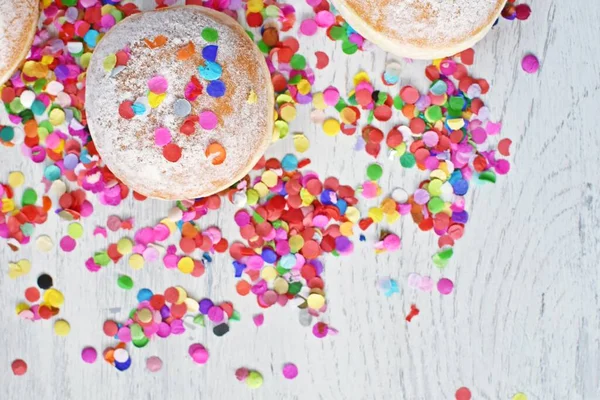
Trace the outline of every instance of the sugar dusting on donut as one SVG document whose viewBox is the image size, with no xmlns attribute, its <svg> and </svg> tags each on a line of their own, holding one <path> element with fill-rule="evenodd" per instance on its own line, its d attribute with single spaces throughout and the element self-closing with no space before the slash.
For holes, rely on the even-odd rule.
<svg viewBox="0 0 600 400">
<path fill-rule="evenodd" d="M 273 92 L 264 58 L 240 26 L 226 15 L 198 7 L 181 7 L 134 15 L 115 26 L 97 46 L 88 70 L 86 91 L 86 105 L 90 130 L 101 157 L 115 175 L 137 192 L 152 197 L 170 199 L 196 198 L 220 191 L 243 177 L 263 154 L 271 139 L 273 112 Z M 206 46 L 217 46 L 215 63 L 223 70 L 218 83 L 209 90 L 211 71 L 198 72 L 211 63 L 202 56 Z M 139 101 L 146 104 L 145 112 L 134 116 L 119 113 L 123 103 L 139 112 Z M 213 28 L 219 35 L 215 42 L 209 42 L 202 37 L 203 28 Z M 111 67 L 111 56 L 127 54 L 125 67 Z M 177 115 L 174 109 L 188 102 L 192 110 L 187 116 Z M 151 94 L 149 87 L 156 86 L 158 92 L 163 92 L 165 81 L 168 88 L 164 94 Z M 148 99 L 159 103 L 158 107 L 148 109 Z M 201 94 L 189 92 L 199 83 Z M 226 92 L 219 97 L 223 86 Z"/>
<path fill-rule="evenodd" d="M 38 0 L 0 0 L 0 85 L 4 81 L 3 77 L 8 78 L 10 73 L 15 69 L 25 56 L 29 50 L 37 24 L 37 18 L 39 14 L 38 4 Z"/>
<path fill-rule="evenodd" d="M 506 0 L 339 0 L 345 3 L 374 29 L 389 36 L 402 43 L 433 47 L 441 47 L 461 42 L 476 34 L 491 22 L 503 6 Z"/>
</svg>

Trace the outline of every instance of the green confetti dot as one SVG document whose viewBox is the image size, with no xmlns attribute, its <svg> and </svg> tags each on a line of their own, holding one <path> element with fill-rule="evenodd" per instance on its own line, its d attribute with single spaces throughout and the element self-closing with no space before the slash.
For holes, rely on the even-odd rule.
<svg viewBox="0 0 600 400">
<path fill-rule="evenodd" d="M 291 59 L 290 64 L 294 69 L 299 70 L 303 70 L 306 66 L 306 60 L 304 56 L 300 54 L 294 54 Z"/>
<path fill-rule="evenodd" d="M 122 275 L 118 277 L 117 283 L 119 287 L 125 290 L 131 290 L 133 287 L 134 283 L 131 277 L 130 277 L 126 275 Z"/>
<path fill-rule="evenodd" d="M 437 197 L 433 197 L 429 200 L 428 204 L 428 208 L 431 213 L 436 214 L 440 212 L 444 209 L 445 205 L 445 203 L 441 198 Z"/>
<path fill-rule="evenodd" d="M 343 40 L 342 47 L 343 52 L 348 55 L 351 55 L 357 52 L 358 50 L 358 46 L 354 43 L 351 42 L 347 40 Z"/>
<path fill-rule="evenodd" d="M 82 237 L 84 232 L 83 226 L 79 223 L 75 222 L 68 225 L 67 234 L 72 238 L 76 240 Z"/>
<path fill-rule="evenodd" d="M 300 282 L 292 282 L 291 284 L 290 282 L 288 289 L 288 293 L 294 295 L 298 294 L 300 292 L 302 288 L 302 283 Z"/>
<path fill-rule="evenodd" d="M 106 251 L 103 252 L 98 252 L 94 254 L 93 259 L 94 263 L 96 263 L 96 264 L 104 267 L 108 265 L 109 264 L 111 260 Z"/>
<path fill-rule="evenodd" d="M 12 140 L 14 137 L 14 129 L 13 127 L 5 126 L 0 131 L 0 139 L 7 142 Z"/>
<path fill-rule="evenodd" d="M 482 172 L 479 176 L 479 181 L 484 182 L 496 183 L 496 175 L 494 171 L 489 170 Z"/>
<path fill-rule="evenodd" d="M 249 388 L 256 389 L 262 386 L 263 382 L 263 378 L 261 374 L 259 372 L 255 371 L 251 371 L 248 375 L 246 379 L 246 383 Z"/>
<path fill-rule="evenodd" d="M 219 36 L 217 30 L 213 28 L 208 28 L 208 27 L 203 29 L 201 35 L 204 40 L 210 43 L 215 42 L 218 40 Z"/>
<path fill-rule="evenodd" d="M 428 107 L 425 112 L 425 118 L 426 118 L 428 122 L 436 122 L 442 119 L 443 115 L 442 112 L 441 107 L 437 105 L 433 105 L 433 106 Z"/>
<path fill-rule="evenodd" d="M 415 164 L 416 163 L 414 155 L 412 153 L 406 152 L 400 158 L 400 164 L 405 168 L 412 168 Z"/>
<path fill-rule="evenodd" d="M 374 163 L 368 166 L 366 171 L 367 175 L 368 178 L 373 181 L 379 180 L 383 174 L 383 169 L 380 164 Z"/>
<path fill-rule="evenodd" d="M 340 26 L 333 26 L 330 30 L 329 35 L 330 33 L 331 38 L 335 40 L 342 40 L 345 36 L 346 38 L 346 33 L 345 29 Z"/>
<path fill-rule="evenodd" d="M 22 201 L 22 206 L 33 205 L 37 202 L 38 198 L 38 196 L 35 190 L 31 188 L 27 188 L 23 193 L 21 203 Z"/>
<path fill-rule="evenodd" d="M 136 340 L 132 339 L 132 343 L 133 343 L 135 347 L 140 348 L 144 347 L 149 343 L 149 339 L 146 337 L 141 338 L 143 339 Z"/>
<path fill-rule="evenodd" d="M 193 320 L 194 324 L 199 325 L 204 327 L 205 326 L 205 322 L 204 317 L 202 314 L 199 314 L 195 316 Z"/>
<path fill-rule="evenodd" d="M 393 105 L 395 109 L 400 110 L 403 108 L 404 104 L 404 103 L 400 96 L 399 95 L 393 98 Z"/>
</svg>

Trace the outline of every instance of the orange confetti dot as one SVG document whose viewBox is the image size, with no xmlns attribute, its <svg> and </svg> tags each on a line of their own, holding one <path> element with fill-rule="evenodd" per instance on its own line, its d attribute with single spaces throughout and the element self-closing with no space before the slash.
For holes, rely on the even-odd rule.
<svg viewBox="0 0 600 400">
<path fill-rule="evenodd" d="M 183 61 L 187 60 L 192 57 L 195 52 L 195 47 L 194 43 L 190 41 L 186 46 L 182 48 L 177 51 L 177 56 L 178 60 Z"/>
<path fill-rule="evenodd" d="M 146 44 L 149 48 L 153 49 L 164 46 L 167 42 L 168 38 L 162 35 L 158 35 L 160 36 L 155 37 L 153 41 L 148 40 L 150 39 L 145 38 L 144 40 Z"/>
<path fill-rule="evenodd" d="M 220 165 L 225 161 L 226 157 L 226 151 L 224 147 L 219 143 L 215 142 L 210 144 L 206 150 L 205 154 L 207 158 L 213 157 L 211 161 L 213 165 Z"/>
<path fill-rule="evenodd" d="M 244 280 L 240 280 L 237 284 L 236 287 L 237 293 L 241 295 L 241 296 L 245 296 L 248 294 L 249 294 L 251 287 L 250 283 Z"/>
</svg>

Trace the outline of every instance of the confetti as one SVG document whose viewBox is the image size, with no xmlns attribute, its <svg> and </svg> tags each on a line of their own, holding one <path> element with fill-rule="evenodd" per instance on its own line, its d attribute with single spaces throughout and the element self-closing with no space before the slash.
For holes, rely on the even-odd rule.
<svg viewBox="0 0 600 400">
<path fill-rule="evenodd" d="M 27 363 L 24 360 L 20 359 L 16 359 L 11 363 L 11 367 L 12 371 L 15 376 L 20 376 L 24 375 L 27 371 L 28 365 L 27 367 Z"/>
<path fill-rule="evenodd" d="M 151 372 L 157 372 L 162 369 L 163 363 L 161 359 L 156 356 L 152 356 L 147 358 L 146 363 L 146 368 Z"/>
<path fill-rule="evenodd" d="M 471 392 L 468 388 L 464 387 L 461 387 L 456 391 L 455 396 L 456 400 L 470 400 L 471 398 Z"/>
<path fill-rule="evenodd" d="M 70 325 L 67 321 L 63 320 L 56 320 L 54 324 L 54 331 L 57 336 L 66 336 L 70 333 L 71 327 L 70 329 Z"/>
<path fill-rule="evenodd" d="M 283 376 L 287 379 L 292 380 L 296 378 L 298 374 L 298 369 L 296 365 L 292 363 L 285 363 L 282 370 Z"/>
<path fill-rule="evenodd" d="M 81 351 L 81 356 L 82 360 L 86 363 L 91 364 L 95 363 L 95 362 L 97 358 L 97 351 L 92 347 L 86 347 Z"/>
<path fill-rule="evenodd" d="M 195 363 L 200 364 L 204 364 L 208 361 L 209 355 L 208 351 L 206 349 L 203 345 L 195 343 L 195 344 L 190 345 L 188 351 L 189 354 L 192 358 Z"/>
<path fill-rule="evenodd" d="M 539 61 L 536 56 L 532 54 L 527 54 L 522 60 L 521 64 L 522 68 L 525 72 L 529 74 L 533 74 L 537 72 L 539 68 Z"/>
</svg>

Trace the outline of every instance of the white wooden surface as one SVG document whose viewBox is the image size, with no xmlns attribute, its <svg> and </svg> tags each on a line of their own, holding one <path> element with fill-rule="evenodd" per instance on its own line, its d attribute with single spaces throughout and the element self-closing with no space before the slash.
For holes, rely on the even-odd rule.
<svg viewBox="0 0 600 400">
<path fill-rule="evenodd" d="M 559 2 L 531 0 L 533 16 L 525 23 L 501 22 L 476 48 L 475 74 L 490 80 L 493 88 L 485 98 L 494 117 L 503 121 L 503 136 L 513 139 L 512 171 L 495 185 L 478 188 L 468 197 L 471 216 L 464 238 L 455 246 L 455 256 L 443 273 L 455 281 L 457 290 L 450 296 L 414 292 L 406 288 L 405 279 L 410 272 L 440 276 L 430 261 L 436 237 L 418 231 L 408 219 L 392 228 L 403 236 L 403 250 L 389 255 L 375 256 L 369 244 L 356 242 L 357 251 L 351 258 L 325 259 L 330 322 L 341 334 L 321 341 L 299 325 L 294 308 L 267 310 L 264 326 L 255 328 L 250 317 L 259 310 L 252 299 L 235 295 L 233 271 L 229 255 L 218 255 L 203 278 L 194 279 L 156 264 L 134 272 L 122 262 L 93 275 L 84 268 L 84 260 L 108 242 L 91 234 L 94 226 L 105 224 L 108 215 L 135 216 L 137 228 L 154 223 L 164 216 L 170 204 L 156 201 L 141 203 L 130 200 L 117 209 L 97 207 L 92 217 L 84 220 L 86 237 L 70 255 L 57 249 L 46 255 L 29 246 L 14 254 L 5 247 L 0 248 L 0 399 L 288 399 L 452 399 L 457 388 L 467 385 L 476 399 L 508 399 L 521 390 L 532 400 L 600 398 L 600 327 L 598 291 L 599 189 L 597 174 L 600 145 L 597 130 L 600 79 L 596 21 L 600 20 L 600 3 L 589 1 Z M 222 339 L 201 328 L 167 340 L 154 340 L 144 349 L 132 349 L 133 367 L 123 374 L 101 361 L 89 366 L 80 360 L 80 349 L 91 344 L 100 350 L 115 343 L 102 335 L 102 322 L 108 318 L 122 319 L 136 303 L 136 291 L 144 286 L 159 291 L 171 285 L 183 285 L 193 296 L 233 300 L 244 318 Z M 352 151 L 354 137 L 327 138 L 309 120 L 309 108 L 302 106 L 293 130 L 306 132 L 313 145 L 305 155 L 313 159 L 312 169 L 324 176 L 333 175 L 354 186 L 362 181 L 368 157 Z M 13 307 L 23 299 L 23 292 L 43 271 L 51 274 L 67 299 L 60 316 L 71 322 L 72 330 L 68 338 L 55 337 L 49 321 L 32 323 L 16 318 Z M 320 34 L 301 41 L 303 55 L 325 50 L 335 62 L 317 74 L 317 89 L 333 84 L 347 89 L 352 76 L 362 68 L 378 76 L 389 57 L 379 49 L 346 58 L 340 48 Z M 42 177 L 42 168 L 20 157 L 17 151 L 0 148 L 0 179 L 5 180 L 9 170 L 24 170 L 32 186 Z M 381 157 L 385 170 L 382 186 L 388 190 L 396 186 L 414 189 L 418 176 Z M 201 220 L 201 226 L 219 225 L 229 239 L 237 238 L 232 217 L 232 205 Z M 262 371 L 266 381 L 262 388 L 252 391 L 234 379 L 234 370 L 242 365 Z M 15 281 L 7 278 L 7 262 L 23 258 L 33 260 L 32 273 Z M 386 299 L 376 289 L 376 279 L 389 275 L 400 280 L 402 293 Z M 212 355 L 207 366 L 196 366 L 187 355 L 187 348 L 193 341 L 205 344 Z M 525 75 L 518 65 L 526 52 L 536 53 L 543 64 L 537 75 Z M 424 88 L 423 62 L 407 65 L 401 78 Z M 54 217 L 35 234 L 48 233 L 58 241 L 68 225 Z M 164 360 L 164 369 L 154 375 L 145 370 L 145 358 L 156 354 Z M 13 377 L 9 363 L 16 358 L 24 358 L 30 366 L 26 376 Z M 293 361 L 301 371 L 294 382 L 282 379 L 281 365 Z M 115 285 L 119 273 L 131 274 L 137 286 L 128 293 Z M 291 139 L 273 145 L 267 155 L 280 156 L 293 150 Z M 403 320 L 412 302 L 422 311 L 409 325 Z M 297 0 L 299 20 L 307 14 L 304 1 Z"/>
</svg>

